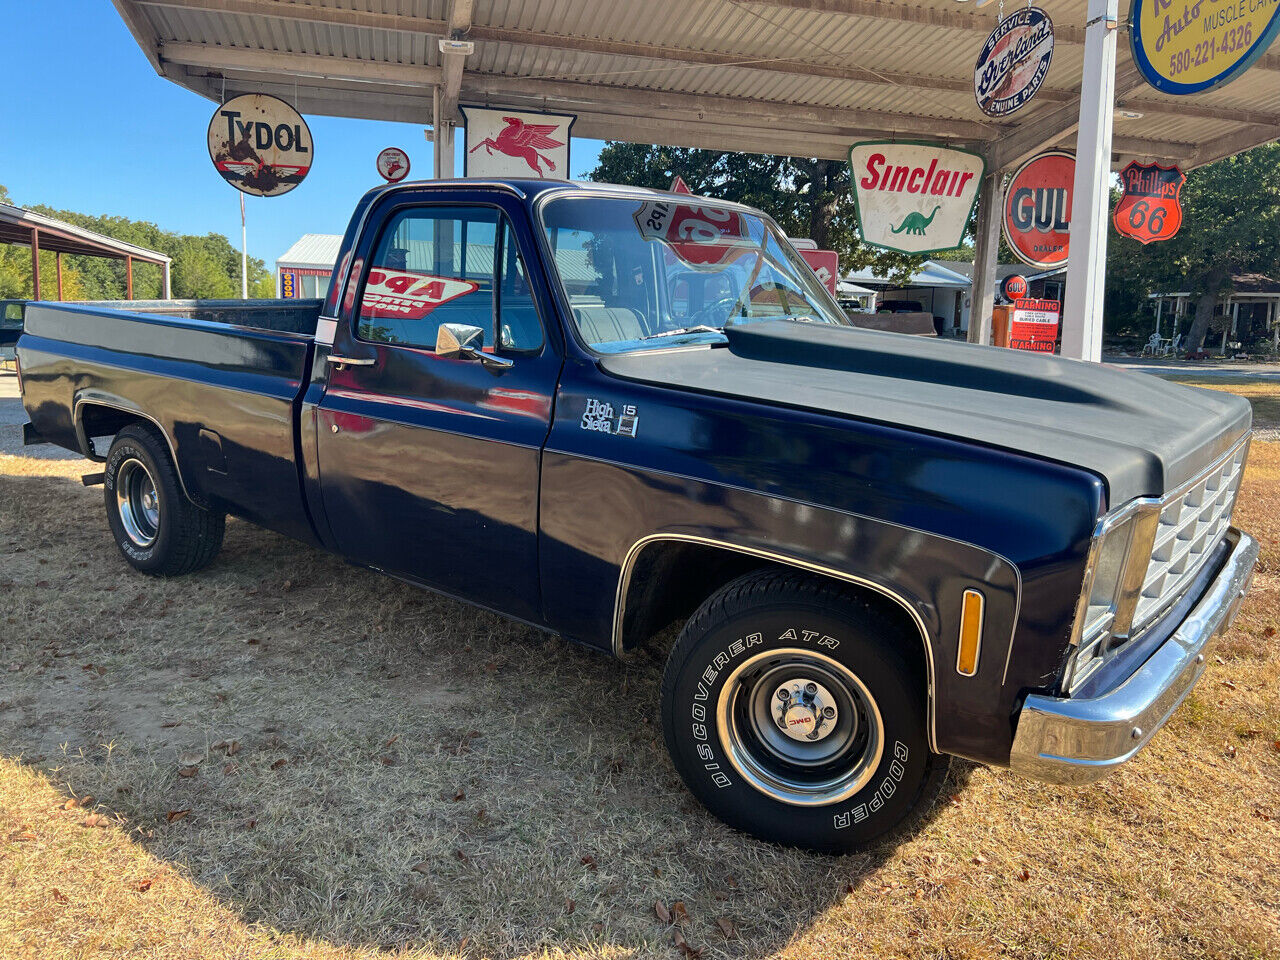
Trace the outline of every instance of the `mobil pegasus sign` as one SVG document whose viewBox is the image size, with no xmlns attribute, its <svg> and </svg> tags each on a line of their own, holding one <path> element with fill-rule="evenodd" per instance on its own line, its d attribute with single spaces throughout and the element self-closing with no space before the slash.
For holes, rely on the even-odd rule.
<svg viewBox="0 0 1280 960">
<path fill-rule="evenodd" d="M 872 141 L 855 144 L 850 148 L 849 159 L 861 240 L 868 244 L 912 255 L 953 249 L 961 245 L 986 167 L 980 154 L 930 143 Z"/>
</svg>

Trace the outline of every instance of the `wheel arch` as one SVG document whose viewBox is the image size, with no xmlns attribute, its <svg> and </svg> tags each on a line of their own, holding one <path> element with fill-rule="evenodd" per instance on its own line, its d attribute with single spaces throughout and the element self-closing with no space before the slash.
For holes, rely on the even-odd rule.
<svg viewBox="0 0 1280 960">
<path fill-rule="evenodd" d="M 643 537 L 629 548 L 619 571 L 611 638 L 612 653 L 619 657 L 676 618 L 689 615 L 709 594 L 746 571 L 769 565 L 808 572 L 853 587 L 892 612 L 908 630 L 919 636 L 920 647 L 907 652 L 919 654 L 925 682 L 927 730 L 931 749 L 936 751 L 935 722 L 936 670 L 932 639 L 923 617 L 908 598 L 881 583 L 819 563 L 761 548 L 692 534 L 662 533 Z M 681 591 L 664 591 L 659 584 L 663 573 L 670 574 L 691 558 L 701 561 L 696 568 L 700 573 L 688 598 L 682 598 Z M 654 584 L 647 592 L 636 588 L 638 574 L 648 574 L 646 583 Z M 693 606 L 686 610 L 687 599 L 693 599 Z"/>
<path fill-rule="evenodd" d="M 188 499 L 198 503 L 192 496 L 184 477 L 173 439 L 161 422 L 154 417 L 123 401 L 105 399 L 93 396 L 81 396 L 75 400 L 73 415 L 74 426 L 81 452 L 87 457 L 98 462 L 105 462 L 106 457 L 95 452 L 91 441 L 94 436 L 115 435 L 125 427 L 135 423 L 141 423 L 154 427 L 162 437 L 169 452 L 182 492 Z"/>
</svg>

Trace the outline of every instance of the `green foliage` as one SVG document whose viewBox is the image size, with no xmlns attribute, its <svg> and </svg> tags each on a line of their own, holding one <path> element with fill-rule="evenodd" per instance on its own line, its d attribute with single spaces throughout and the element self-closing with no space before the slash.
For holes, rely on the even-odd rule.
<svg viewBox="0 0 1280 960">
<path fill-rule="evenodd" d="M 1146 246 L 1112 232 L 1109 238 L 1106 301 L 1109 328 L 1117 329 L 1136 324 L 1149 332 L 1152 312 L 1146 295 L 1155 292 L 1191 291 L 1198 311 L 1187 345 L 1192 351 L 1201 345 L 1219 297 L 1228 292 L 1232 274 L 1260 272 L 1274 276 L 1280 263 L 1280 144 L 1269 144 L 1188 172 L 1181 194 L 1184 216 L 1182 228 L 1174 238 Z"/>
<path fill-rule="evenodd" d="M 212 233 L 203 236 L 185 235 L 161 229 L 156 224 L 115 216 L 94 216 L 37 205 L 29 209 L 51 217 L 170 256 L 172 295 L 180 299 L 239 298 L 241 255 L 224 235 Z M 119 300 L 127 297 L 126 263 L 120 260 L 74 255 L 63 255 L 65 299 Z M 30 252 L 26 247 L 0 246 L 0 298 L 26 298 L 32 295 Z M 133 266 L 134 296 L 139 299 L 157 299 L 163 296 L 163 275 L 160 266 L 136 262 Z M 260 258 L 248 259 L 249 289 L 253 298 L 275 297 L 274 277 Z M 45 252 L 41 256 L 41 293 L 46 299 L 56 296 L 53 254 Z M 12 203 L 6 189 L 0 184 L 0 202 Z"/>
<path fill-rule="evenodd" d="M 610 141 L 601 152 L 598 165 L 587 176 L 591 180 L 667 190 L 676 175 L 680 175 L 695 194 L 746 204 L 757 208 L 772 216 L 789 236 L 813 239 L 821 248 L 837 250 L 842 271 L 871 267 L 878 274 L 902 283 L 926 258 L 885 251 L 860 243 L 857 236 L 854 198 L 850 189 L 848 165 L 843 161 L 718 152 L 707 150 L 644 145 Z"/>
</svg>

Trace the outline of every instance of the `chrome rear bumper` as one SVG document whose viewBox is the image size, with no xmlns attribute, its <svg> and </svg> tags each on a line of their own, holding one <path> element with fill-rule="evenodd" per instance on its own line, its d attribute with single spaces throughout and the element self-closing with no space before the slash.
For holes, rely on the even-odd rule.
<svg viewBox="0 0 1280 960">
<path fill-rule="evenodd" d="M 1206 651 L 1212 639 L 1229 628 L 1249 587 L 1259 552 L 1255 540 L 1233 527 L 1225 534 L 1232 548 L 1215 580 L 1178 628 L 1131 676 L 1096 697 L 1081 699 L 1028 695 L 1019 716 L 1009 766 L 1019 773 L 1054 783 L 1080 784 L 1101 778 L 1132 758 L 1182 703 L 1205 669 Z"/>
</svg>

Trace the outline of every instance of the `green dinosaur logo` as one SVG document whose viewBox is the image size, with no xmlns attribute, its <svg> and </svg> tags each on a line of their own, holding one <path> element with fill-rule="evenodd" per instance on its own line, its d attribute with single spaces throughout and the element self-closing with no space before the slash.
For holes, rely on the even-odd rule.
<svg viewBox="0 0 1280 960">
<path fill-rule="evenodd" d="M 920 213 L 915 211 L 910 212 L 897 227 L 891 227 L 891 233 L 898 234 L 905 232 L 909 235 L 916 235 L 923 236 L 941 207 L 937 205 L 927 218 Z"/>
</svg>

